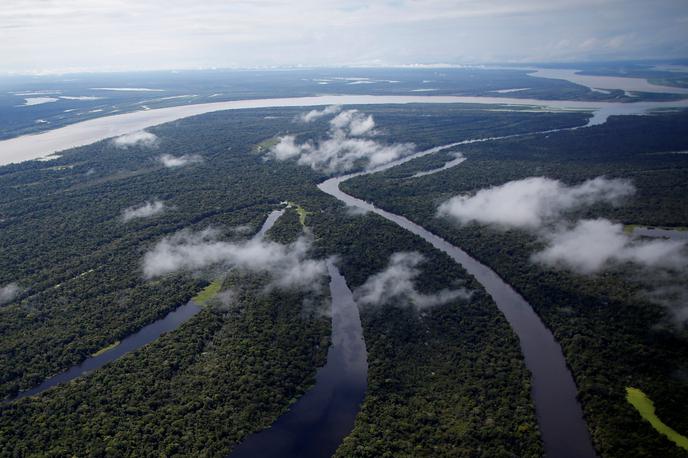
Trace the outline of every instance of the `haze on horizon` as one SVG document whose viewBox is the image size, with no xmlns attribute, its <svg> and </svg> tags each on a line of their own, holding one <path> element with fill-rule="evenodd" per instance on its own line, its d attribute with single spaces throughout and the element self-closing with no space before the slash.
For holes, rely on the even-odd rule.
<svg viewBox="0 0 688 458">
<path fill-rule="evenodd" d="M 4 0 L 0 5 L 0 73 L 62 73 L 80 71 L 119 71 L 227 67 L 320 66 L 394 66 L 398 65 L 555 62 L 663 58 L 684 58 L 688 56 L 688 7 L 685 0 L 522 0 L 396 0 L 374 1 L 350 0 L 252 0 L 191 2 L 187 0 Z"/>
</svg>

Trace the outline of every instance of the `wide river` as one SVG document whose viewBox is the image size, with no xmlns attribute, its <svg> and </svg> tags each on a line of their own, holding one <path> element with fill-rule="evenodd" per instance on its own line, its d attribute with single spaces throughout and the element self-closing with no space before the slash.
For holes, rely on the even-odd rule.
<svg viewBox="0 0 688 458">
<path fill-rule="evenodd" d="M 386 165 L 373 171 L 341 176 L 323 182 L 318 188 L 348 205 L 376 213 L 421 237 L 450 256 L 478 280 L 492 297 L 518 337 L 526 364 L 532 375 L 533 385 L 532 393 L 546 454 L 551 457 L 592 457 L 596 456 L 576 395 L 576 387 L 559 345 L 529 304 L 493 271 L 443 239 L 405 218 L 388 212 L 346 194 L 339 189 L 339 184 L 355 176 L 387 169 L 419 156 L 432 153 L 460 143 L 431 149 Z M 325 95 L 310 97 L 246 100 L 190 105 L 135 112 L 89 120 L 46 132 L 0 141 L 0 165 L 35 159 L 66 149 L 91 143 L 178 119 L 210 112 L 225 110 L 277 107 L 299 107 L 333 105 L 367 105 L 423 103 L 450 103 L 493 104 L 540 107 L 544 110 L 582 110 L 592 112 L 593 116 L 588 125 L 603 124 L 610 115 L 625 114 L 645 114 L 654 110 L 688 107 L 688 101 L 619 103 L 541 100 L 497 97 Z M 260 456 L 327 456 L 350 430 L 365 389 L 364 344 L 351 336 L 360 336 L 360 331 L 344 331 L 338 317 L 340 308 L 351 314 L 356 309 L 348 302 L 350 293 L 339 273 L 330 265 L 333 297 L 333 343 L 326 366 L 318 371 L 315 387 L 305 395 L 269 429 L 251 436 L 234 451 L 235 456 L 255 456 L 260 447 Z M 190 304 L 179 310 L 180 315 L 165 317 L 172 324 L 163 331 L 145 328 L 126 339 L 117 347 L 87 360 L 83 364 L 19 396 L 31 395 L 88 372 L 156 338 L 164 331 L 173 329 L 198 311 L 197 306 Z M 128 339 L 136 340 L 142 332 L 149 336 L 128 349 Z M 347 325 L 361 327 L 357 317 L 351 316 L 343 321 Z M 273 442 L 282 446 L 277 449 L 264 448 Z M 341 386 L 339 378 L 353 377 Z M 339 410 L 343 413 L 341 418 L 331 415 Z M 341 372 L 344 367 L 351 368 L 351 372 Z M 315 439 L 314 431 L 323 437 Z M 274 223 L 274 216 L 265 223 Z M 476 139 L 467 142 L 490 140 Z"/>
<path fill-rule="evenodd" d="M 589 75 L 581 74 L 579 70 L 569 69 L 535 68 L 530 75 L 536 77 L 551 79 L 559 79 L 569 81 L 575 84 L 585 86 L 594 91 L 602 92 L 606 93 L 612 90 L 622 90 L 627 93 L 632 92 L 662 93 L 679 94 L 688 94 L 688 88 L 661 85 L 653 84 L 644 78 L 595 75 Z"/>
<path fill-rule="evenodd" d="M 366 211 L 373 212 L 415 234 L 450 256 L 478 281 L 492 298 L 518 337 L 525 362 L 532 375 L 532 394 L 546 456 L 554 458 L 591 458 L 597 456 L 577 397 L 577 388 L 568 367 L 560 346 L 526 300 L 489 268 L 471 257 L 464 251 L 404 217 L 383 210 L 369 203 L 346 194 L 338 188 L 341 183 L 355 177 L 385 170 L 408 161 L 408 157 L 396 162 L 387 164 L 372 171 L 355 173 L 329 179 L 319 185 L 319 189 L 348 205 Z M 457 145 L 452 144 L 415 154 L 415 158 Z"/>
<path fill-rule="evenodd" d="M 36 134 L 27 135 L 0 141 L 0 166 L 40 158 L 70 148 L 90 144 L 100 140 L 121 135 L 190 116 L 217 111 L 242 109 L 282 107 L 303 107 L 329 105 L 368 105 L 421 103 L 426 104 L 441 104 L 460 103 L 538 107 L 544 110 L 585 110 L 594 114 L 591 124 L 599 124 L 605 122 L 608 116 L 620 114 L 645 114 L 654 110 L 688 107 L 688 99 L 669 102 L 608 103 L 602 102 L 546 100 L 500 97 L 460 96 L 396 96 L 358 95 L 320 95 L 322 96 L 241 100 L 178 106 L 139 111 L 92 119 Z"/>
</svg>

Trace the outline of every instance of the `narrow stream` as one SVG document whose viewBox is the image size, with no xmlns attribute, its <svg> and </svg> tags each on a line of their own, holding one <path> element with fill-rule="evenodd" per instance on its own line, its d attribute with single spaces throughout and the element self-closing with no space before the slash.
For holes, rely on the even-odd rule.
<svg viewBox="0 0 688 458">
<path fill-rule="evenodd" d="M 646 237 L 659 238 L 664 238 L 676 240 L 688 240 L 688 230 L 683 230 L 663 228 L 649 227 L 639 226 L 633 228 L 632 235 L 635 237 L 642 236 Z"/>
<path fill-rule="evenodd" d="M 164 334 L 174 330 L 201 311 L 202 307 L 192 301 L 178 307 L 163 317 L 143 327 L 139 330 L 123 339 L 119 344 L 103 352 L 88 358 L 78 365 L 74 366 L 66 371 L 53 376 L 45 380 L 38 386 L 18 393 L 15 397 L 3 401 L 8 402 L 23 398 L 37 395 L 53 387 L 70 381 L 81 376 L 86 375 L 110 362 L 115 360 L 152 342 Z M 276 210 L 270 213 L 260 229 L 253 237 L 262 238 L 284 212 L 284 210 Z"/>
<path fill-rule="evenodd" d="M 348 205 L 367 211 L 373 212 L 419 236 L 450 256 L 481 283 L 505 317 L 518 337 L 525 362 L 532 375 L 532 394 L 546 456 L 554 458 L 587 458 L 597 456 L 577 397 L 577 389 L 559 344 L 525 299 L 488 267 L 475 260 L 462 250 L 404 217 L 382 210 L 367 202 L 350 196 L 339 189 L 341 183 L 354 177 L 388 169 L 412 159 L 408 157 L 374 170 L 332 178 L 320 184 L 319 189 Z M 435 148 L 413 155 L 419 157 L 458 145 L 452 144 Z"/>
<path fill-rule="evenodd" d="M 343 276 L 332 262 L 328 262 L 332 303 L 332 344 L 329 349 L 326 364 L 317 371 L 315 385 L 307 392 L 283 415 L 276 420 L 269 428 L 250 436 L 232 451 L 229 458 L 323 458 L 332 456 L 342 441 L 353 429 L 355 419 L 365 395 L 367 384 L 367 356 L 358 309 Z"/>
</svg>

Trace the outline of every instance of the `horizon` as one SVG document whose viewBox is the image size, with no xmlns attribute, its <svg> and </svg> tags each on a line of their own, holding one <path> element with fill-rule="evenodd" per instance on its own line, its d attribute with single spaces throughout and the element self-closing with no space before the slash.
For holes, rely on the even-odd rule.
<svg viewBox="0 0 688 458">
<path fill-rule="evenodd" d="M 227 5 L 215 0 L 196 5 L 180 0 L 163 3 L 158 0 L 135 2 L 131 0 L 69 1 L 9 0 L 0 5 L 0 49 L 4 58 L 0 65 L 0 74 L 56 74 L 207 69 L 323 68 L 356 67 L 370 68 L 407 66 L 524 65 L 549 62 L 560 63 L 687 59 L 688 53 L 688 16 L 682 1 L 666 0 L 649 3 L 638 0 L 530 1 L 517 4 L 503 0 L 480 2 L 472 0 L 385 1 L 369 4 L 355 0 L 317 2 L 305 0 L 296 3 L 283 1 L 237 2 Z"/>
<path fill-rule="evenodd" d="M 679 66 L 688 66 L 688 55 L 685 57 L 668 58 L 582 60 L 562 61 L 504 62 L 464 63 L 416 63 L 381 65 L 359 65 L 351 64 L 329 65 L 278 65 L 272 66 L 198 67 L 143 68 L 122 70 L 102 69 L 73 69 L 61 70 L 0 72 L 0 78 L 29 76 L 34 77 L 76 75 L 139 74 L 154 73 L 209 72 L 238 71 L 281 71 L 338 70 L 358 69 L 365 70 L 432 70 L 437 69 L 464 70 L 535 70 L 539 68 L 565 69 L 579 71 L 583 71 L 584 67 L 594 67 L 600 65 L 629 65 L 650 66 L 660 64 L 671 64 Z"/>
</svg>

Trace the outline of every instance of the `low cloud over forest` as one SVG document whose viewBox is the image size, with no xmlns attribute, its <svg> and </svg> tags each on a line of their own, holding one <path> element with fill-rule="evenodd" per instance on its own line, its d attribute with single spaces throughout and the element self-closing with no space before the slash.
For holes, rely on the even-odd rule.
<svg viewBox="0 0 688 458">
<path fill-rule="evenodd" d="M 453 289 L 445 289 L 433 294 L 425 294 L 418 291 L 414 282 L 421 272 L 418 266 L 427 260 L 418 252 L 399 252 L 392 255 L 386 268 L 380 272 L 368 278 L 365 283 L 355 290 L 354 296 L 357 303 L 363 305 L 381 305 L 393 302 L 398 305 L 406 305 L 421 309 L 443 304 L 458 299 L 467 299 L 471 296 L 470 292 L 463 288 Z"/>
<path fill-rule="evenodd" d="M 124 149 L 136 146 L 138 147 L 153 148 L 158 146 L 159 139 L 156 135 L 146 131 L 138 131 L 126 134 L 114 138 L 112 142 L 116 147 Z"/>
<path fill-rule="evenodd" d="M 369 169 L 382 165 L 413 153 L 415 146 L 410 143 L 383 144 L 370 138 L 377 134 L 373 117 L 362 113 L 357 110 L 348 110 L 340 111 L 338 107 L 331 107 L 321 110 L 313 110 L 301 116 L 301 121 L 310 122 L 321 117 L 338 113 L 329 122 L 330 127 L 325 139 L 318 141 L 309 140 L 303 143 L 298 143 L 295 135 L 288 135 L 281 137 L 279 142 L 267 152 L 266 158 L 280 161 L 295 160 L 300 165 L 308 166 L 317 171 L 331 174 L 349 171 L 360 165 Z"/>
<path fill-rule="evenodd" d="M 313 239 L 306 235 L 302 236 L 293 243 L 286 245 L 258 238 L 237 242 L 230 242 L 219 240 L 219 232 L 211 228 L 198 232 L 184 230 L 161 240 L 144 256 L 142 268 L 145 278 L 152 278 L 180 271 L 200 271 L 214 266 L 237 267 L 256 272 L 268 272 L 272 278 L 270 286 L 284 289 L 293 288 L 311 289 L 320 287 L 321 279 L 327 275 L 326 260 L 309 259 L 309 252 Z"/>
<path fill-rule="evenodd" d="M 143 204 L 138 206 L 133 206 L 125 209 L 122 213 L 122 220 L 125 222 L 139 218 L 146 218 L 162 214 L 167 208 L 163 202 L 158 200 L 154 200 L 152 201 L 147 201 Z"/>
</svg>

